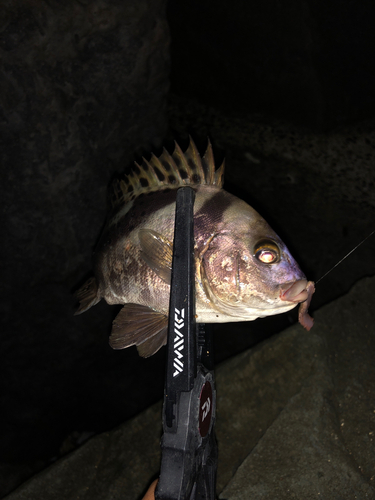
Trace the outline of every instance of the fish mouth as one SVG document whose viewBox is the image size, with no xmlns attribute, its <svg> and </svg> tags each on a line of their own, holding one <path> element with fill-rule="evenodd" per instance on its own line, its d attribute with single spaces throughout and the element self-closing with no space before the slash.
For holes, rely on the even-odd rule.
<svg viewBox="0 0 375 500">
<path fill-rule="evenodd" d="M 304 301 L 308 298 L 309 294 L 306 288 L 308 283 L 306 279 L 301 279 L 294 282 L 285 284 L 281 286 L 280 293 L 280 298 L 281 300 L 295 303 L 299 303 Z"/>
</svg>

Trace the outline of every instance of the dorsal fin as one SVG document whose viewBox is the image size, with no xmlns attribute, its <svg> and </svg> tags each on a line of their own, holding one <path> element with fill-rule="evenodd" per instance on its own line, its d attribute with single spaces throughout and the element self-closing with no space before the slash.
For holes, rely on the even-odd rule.
<svg viewBox="0 0 375 500">
<path fill-rule="evenodd" d="M 153 153 L 149 162 L 144 157 L 141 165 L 135 163 L 132 171 L 121 179 L 114 182 L 111 201 L 114 208 L 124 205 L 132 201 L 141 194 L 168 188 L 176 189 L 184 185 L 211 185 L 221 188 L 223 184 L 224 170 L 224 160 L 219 168 L 215 171 L 215 166 L 212 146 L 209 139 L 207 149 L 202 159 L 195 144 L 190 136 L 190 143 L 184 154 L 179 145 L 175 142 L 175 149 L 171 155 L 165 148 L 160 157 L 156 157 Z"/>
</svg>

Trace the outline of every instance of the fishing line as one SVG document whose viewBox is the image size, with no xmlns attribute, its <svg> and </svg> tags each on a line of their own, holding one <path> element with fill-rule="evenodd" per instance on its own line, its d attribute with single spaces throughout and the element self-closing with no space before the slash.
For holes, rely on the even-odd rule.
<svg viewBox="0 0 375 500">
<path fill-rule="evenodd" d="M 342 262 L 352 253 L 361 245 L 370 237 L 375 233 L 375 230 L 374 230 L 358 244 L 350 251 L 338 262 L 328 271 L 321 277 L 315 282 L 315 285 L 320 281 L 326 276 L 335 268 Z"/>
</svg>

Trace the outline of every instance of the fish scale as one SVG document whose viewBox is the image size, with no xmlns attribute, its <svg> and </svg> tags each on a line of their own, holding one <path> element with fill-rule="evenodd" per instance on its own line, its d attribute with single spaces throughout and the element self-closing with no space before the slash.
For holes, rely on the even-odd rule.
<svg viewBox="0 0 375 500">
<path fill-rule="evenodd" d="M 194 218 L 196 301 L 196 322 L 209 323 L 247 321 L 288 311 L 301 302 L 299 320 L 308 330 L 312 325 L 312 320 L 308 315 L 307 308 L 314 290 L 313 282 L 308 282 L 284 243 L 257 212 L 246 203 L 223 189 L 224 163 L 216 170 L 211 142 L 202 158 L 199 153 L 191 138 L 185 154 L 176 143 L 172 154 L 165 150 L 159 158 L 152 154 L 150 160 L 135 165 L 132 171 L 113 184 L 112 212 L 95 251 L 94 278 L 90 279 L 77 293 L 80 304 L 76 314 L 86 311 L 103 297 L 110 304 L 124 304 L 114 321 L 110 341 L 112 348 L 119 349 L 136 345 L 140 354 L 145 357 L 152 355 L 166 343 L 176 196 L 178 187 L 189 185 L 195 190 Z"/>
</svg>

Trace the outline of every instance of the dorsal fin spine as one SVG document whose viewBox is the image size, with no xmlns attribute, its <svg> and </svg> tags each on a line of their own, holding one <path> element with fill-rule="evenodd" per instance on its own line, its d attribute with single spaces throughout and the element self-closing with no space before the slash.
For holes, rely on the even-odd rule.
<svg viewBox="0 0 375 500">
<path fill-rule="evenodd" d="M 223 184 L 224 167 L 224 163 L 215 171 L 214 157 L 211 143 L 208 139 L 208 145 L 205 153 L 202 159 L 192 138 L 190 137 L 189 145 L 185 153 L 181 149 L 179 145 L 175 142 L 175 149 L 171 155 L 165 148 L 159 158 L 152 153 L 150 161 L 143 158 L 140 165 L 135 162 L 136 168 L 128 174 L 121 180 L 114 181 L 113 192 L 111 201 L 114 208 L 122 206 L 132 201 L 140 194 L 155 191 L 169 187 L 175 189 L 184 185 L 210 185 L 221 188 Z"/>
<path fill-rule="evenodd" d="M 168 174 L 164 166 L 159 159 L 153 152 L 151 156 L 150 162 L 147 162 L 148 166 L 152 168 L 152 170 L 155 166 L 160 169 L 159 170 L 163 172 L 163 174 L 167 176 Z"/>
<path fill-rule="evenodd" d="M 149 174 L 153 177 L 153 184 L 159 185 L 161 183 L 160 182 L 154 169 L 152 163 L 148 162 L 143 156 L 142 159 L 143 160 L 141 169 L 145 176 L 147 176 L 147 174 Z M 143 165 L 147 165 L 148 169 L 147 168 L 147 173 L 146 172 L 143 166 Z"/>
<path fill-rule="evenodd" d="M 190 137 L 189 147 L 185 153 L 185 156 L 188 160 L 191 159 L 193 164 L 197 167 L 198 171 L 198 175 L 199 175 L 201 180 L 200 181 L 201 184 L 207 184 L 204 172 L 200 155 L 192 138 Z"/>
<path fill-rule="evenodd" d="M 208 146 L 204 155 L 202 159 L 202 164 L 203 162 L 206 176 L 206 182 L 211 185 L 215 184 L 215 173 L 214 169 L 210 168 L 210 165 L 214 164 L 213 150 L 212 147 L 210 140 L 208 138 Z"/>
<path fill-rule="evenodd" d="M 215 179 L 214 184 L 215 185 L 219 187 L 222 188 L 224 181 L 225 159 L 222 163 L 218 170 L 215 171 L 214 175 Z"/>
<path fill-rule="evenodd" d="M 164 148 L 163 149 L 163 153 L 160 159 L 164 157 L 168 160 L 168 162 L 171 166 L 173 175 L 176 177 L 178 182 L 174 182 L 171 184 L 175 184 L 180 185 L 184 184 L 183 180 L 181 176 L 178 168 L 174 160 L 173 155 L 169 155 L 171 154 Z"/>
<path fill-rule="evenodd" d="M 183 152 L 177 142 L 175 140 L 175 149 L 173 155 L 178 157 L 179 160 L 181 164 L 180 168 L 184 168 L 188 173 L 190 169 L 187 160 Z"/>
</svg>

